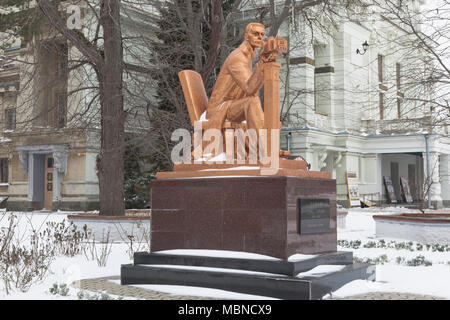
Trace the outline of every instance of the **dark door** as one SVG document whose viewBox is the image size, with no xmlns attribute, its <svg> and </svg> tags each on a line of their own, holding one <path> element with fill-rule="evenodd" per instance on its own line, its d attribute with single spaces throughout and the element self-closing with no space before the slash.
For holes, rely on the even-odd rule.
<svg viewBox="0 0 450 320">
<path fill-rule="evenodd" d="M 392 183 L 395 193 L 397 199 L 401 199 L 400 194 L 400 183 L 399 170 L 399 166 L 398 162 L 391 162 L 391 175 Z"/>
<path fill-rule="evenodd" d="M 408 167 L 408 177 L 411 194 L 413 198 L 413 200 L 419 199 L 418 194 L 416 183 L 416 166 L 413 164 L 409 164 Z"/>
</svg>

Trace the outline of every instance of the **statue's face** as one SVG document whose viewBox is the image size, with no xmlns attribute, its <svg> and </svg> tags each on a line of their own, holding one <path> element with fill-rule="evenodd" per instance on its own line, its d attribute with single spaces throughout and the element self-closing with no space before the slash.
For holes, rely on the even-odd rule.
<svg viewBox="0 0 450 320">
<path fill-rule="evenodd" d="M 245 34 L 245 38 L 250 44 L 253 48 L 258 48 L 263 46 L 264 42 L 265 28 L 261 26 L 255 25 L 256 26 L 252 26 L 249 32 Z"/>
</svg>

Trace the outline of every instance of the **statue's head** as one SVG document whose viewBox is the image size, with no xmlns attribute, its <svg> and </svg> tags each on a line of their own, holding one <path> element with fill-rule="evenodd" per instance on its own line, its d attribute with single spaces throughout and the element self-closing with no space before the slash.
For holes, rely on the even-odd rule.
<svg viewBox="0 0 450 320">
<path fill-rule="evenodd" d="M 246 27 L 244 35 L 244 39 L 254 48 L 252 49 L 258 48 L 263 46 L 264 42 L 265 28 L 263 24 L 259 23 L 251 23 L 246 26 Z"/>
</svg>

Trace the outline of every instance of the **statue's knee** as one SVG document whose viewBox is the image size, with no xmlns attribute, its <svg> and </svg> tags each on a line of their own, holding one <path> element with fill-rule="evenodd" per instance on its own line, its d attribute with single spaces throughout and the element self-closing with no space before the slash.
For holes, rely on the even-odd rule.
<svg viewBox="0 0 450 320">
<path fill-rule="evenodd" d="M 259 106 L 260 104 L 260 98 L 257 96 L 253 96 L 249 98 L 250 100 L 251 105 L 255 105 Z"/>
<path fill-rule="evenodd" d="M 243 109 L 246 115 L 247 115 L 250 110 L 260 109 L 261 107 L 261 105 L 259 97 L 255 96 L 253 96 L 245 98 L 245 104 L 243 104 Z"/>
<path fill-rule="evenodd" d="M 261 105 L 259 97 L 255 96 L 251 97 L 249 97 L 249 100 L 247 106 L 248 109 L 257 109 L 261 108 Z"/>
</svg>

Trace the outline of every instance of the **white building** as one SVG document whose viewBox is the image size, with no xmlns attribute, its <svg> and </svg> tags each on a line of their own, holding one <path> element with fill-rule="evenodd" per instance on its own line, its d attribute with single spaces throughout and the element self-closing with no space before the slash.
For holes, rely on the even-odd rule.
<svg viewBox="0 0 450 320">
<path fill-rule="evenodd" d="M 388 197 L 384 182 L 384 176 L 390 177 L 398 200 L 402 202 L 400 178 L 406 177 L 415 203 L 421 201 L 428 188 L 423 185 L 429 171 L 432 183 L 430 189 L 432 203 L 436 207 L 450 204 L 450 138 L 442 127 L 433 126 L 435 114 L 431 103 L 424 105 L 406 99 L 421 96 L 425 100 L 432 100 L 432 91 L 422 87 L 408 85 L 409 74 L 423 71 L 423 59 L 419 58 L 420 52 L 411 50 L 405 28 L 382 14 L 375 13 L 370 21 L 359 24 L 352 22 L 342 22 L 333 35 L 322 36 L 318 31 L 313 37 L 308 29 L 300 25 L 300 35 L 306 36 L 302 44 L 289 52 L 289 99 L 296 99 L 296 92 L 303 92 L 292 105 L 284 125 L 283 139 L 286 147 L 289 139 L 289 147 L 293 154 L 302 155 L 312 166 L 312 170 L 330 171 L 337 182 L 338 203 L 348 206 L 346 172 L 353 171 L 358 174 L 360 198 L 386 204 Z M 370 45 L 365 54 L 362 45 L 366 41 Z M 427 157 L 431 165 L 427 172 Z"/>
<path fill-rule="evenodd" d="M 400 177 L 407 178 L 414 202 L 422 202 L 427 189 L 424 185 L 427 174 L 427 157 L 430 163 L 429 170 L 432 183 L 430 189 L 432 204 L 437 207 L 450 205 L 450 139 L 446 127 L 434 127 L 436 113 L 431 103 L 413 102 L 414 98 L 432 101 L 433 91 L 425 86 L 411 85 L 413 76 L 423 74 L 427 66 L 420 52 L 411 46 L 411 37 L 407 35 L 406 27 L 401 25 L 384 12 L 373 12 L 361 23 L 341 19 L 337 28 L 328 28 L 328 32 L 312 28 L 299 16 L 292 16 L 281 28 L 279 34 L 288 39 L 290 47 L 288 57 L 278 59 L 282 66 L 281 110 L 283 123 L 281 142 L 283 149 L 289 149 L 293 155 L 302 155 L 311 165 L 311 170 L 330 171 L 337 182 L 338 203 L 349 206 L 348 190 L 346 173 L 350 171 L 356 172 L 359 182 L 360 198 L 381 204 L 389 202 L 384 181 L 385 176 L 390 177 L 399 203 L 402 203 Z M 420 6 L 424 1 L 411 1 L 412 8 L 420 14 Z M 251 15 L 244 12 L 241 17 L 248 21 Z M 369 45 L 366 52 L 362 47 L 366 41 Z"/>
<path fill-rule="evenodd" d="M 368 15 L 368 19 L 362 23 L 341 20 L 337 28 L 330 28 L 328 33 L 318 29 L 311 30 L 300 16 L 293 15 L 281 26 L 280 35 L 289 40 L 289 53 L 279 61 L 282 65 L 281 111 L 283 119 L 282 147 L 291 151 L 293 155 L 302 155 L 311 165 L 311 170 L 330 171 L 337 182 L 338 203 L 349 206 L 346 172 L 356 172 L 359 180 L 360 198 L 386 204 L 388 199 L 383 179 L 387 176 L 391 178 L 397 199 L 401 199 L 400 177 L 408 178 L 414 202 L 421 201 L 427 189 L 423 184 L 429 167 L 431 178 L 431 198 L 435 206 L 450 205 L 450 139 L 446 128 L 432 126 L 436 116 L 431 104 L 422 105 L 409 100 L 418 96 L 431 101 L 433 92 L 426 87 L 409 85 L 410 74 L 419 74 L 426 67 L 419 52 L 411 50 L 404 26 L 379 12 Z M 37 119 L 32 126 L 21 127 L 31 123 L 20 119 L 28 115 L 18 109 L 28 105 L 21 102 L 26 94 L 26 74 L 18 66 L 0 71 L 0 102 L 5 121 L 1 128 L 6 131 L 0 145 L 1 173 L 0 196 L 8 196 L 10 208 L 88 209 L 96 207 L 98 202 L 98 182 L 95 171 L 95 157 L 98 152 L 98 132 L 95 119 L 99 108 L 92 108 L 92 120 L 89 126 L 69 126 L 68 117 L 75 107 L 88 106 L 93 94 L 74 95 L 71 101 L 62 101 L 62 107 L 51 118 Z M 49 194 L 44 187 L 47 183 L 44 177 L 44 155 L 54 158 L 56 164 L 54 184 Z M 149 14 L 129 9 L 123 23 L 129 31 L 138 23 L 145 24 L 138 16 Z M 23 43 L 6 54 L 19 54 L 32 59 L 26 44 Z M 35 103 L 33 110 L 59 104 L 58 96 L 49 91 L 51 104 Z M 63 84 L 72 85 L 76 81 L 88 84 L 87 78 L 67 76 Z M 237 23 L 244 25 L 254 18 L 243 9 Z M 136 46 L 127 46 L 132 48 L 130 56 L 140 56 L 145 51 Z M 48 54 L 44 56 L 48 61 L 49 67 L 55 67 L 57 60 Z M 77 55 L 73 47 L 67 46 L 69 54 Z M 367 41 L 369 48 L 364 54 L 362 44 Z M 95 33 L 95 29 L 87 28 L 86 33 Z M 81 132 L 75 140 L 73 131 Z M 419 1 L 410 0 L 418 7 Z M 84 15 L 85 22 L 89 20 L 89 15 Z M 84 28 L 89 27 L 90 23 L 83 23 Z M 46 206 L 43 201 L 48 198 Z"/>
</svg>

